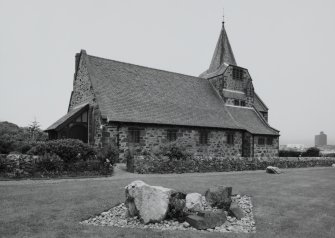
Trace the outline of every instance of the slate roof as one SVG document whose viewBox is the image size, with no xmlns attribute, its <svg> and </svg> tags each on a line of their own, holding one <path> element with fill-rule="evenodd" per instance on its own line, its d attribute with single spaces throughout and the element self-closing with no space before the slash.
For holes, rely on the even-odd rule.
<svg viewBox="0 0 335 238">
<path fill-rule="evenodd" d="M 278 135 L 278 132 L 270 127 L 255 110 L 241 107 L 234 107 L 226 106 L 220 96 L 207 79 L 180 74 L 111 60 L 89 55 L 82 51 L 82 56 L 85 60 L 91 83 L 102 117 L 112 122 L 125 122 L 159 124 L 172 125 L 246 130 L 254 134 Z M 71 120 L 85 108 L 89 104 L 84 104 L 72 110 L 48 128 L 47 130 L 58 130 L 62 125 Z"/>
<path fill-rule="evenodd" d="M 213 88 L 208 80 L 200 78 L 126 63 L 110 60 L 88 55 L 87 58 L 87 65 L 93 87 L 102 116 L 110 121 L 148 123 L 178 125 L 208 127 L 212 127 L 241 129 L 234 121 L 227 112 L 222 100 Z"/>
<path fill-rule="evenodd" d="M 254 108 L 244 107 L 230 106 L 226 106 L 226 107 L 228 111 L 235 120 L 239 126 L 243 128 L 253 134 L 272 135 L 279 135 L 279 131 L 269 126 L 267 122 L 261 118 L 261 117 L 256 111 Z"/>
<path fill-rule="evenodd" d="M 53 130 L 57 130 L 65 123 L 72 119 L 77 117 L 77 115 L 78 115 L 83 111 L 85 107 L 89 107 L 87 106 L 90 104 L 86 103 L 82 105 L 77 106 L 69 112 L 54 123 L 45 130 L 46 131 Z"/>
<path fill-rule="evenodd" d="M 229 65 L 237 65 L 227 34 L 225 28 L 223 23 L 220 35 L 212 58 L 211 63 L 208 69 L 199 76 L 199 77 L 206 78 L 210 78 L 224 73 L 224 72 Z"/>
</svg>

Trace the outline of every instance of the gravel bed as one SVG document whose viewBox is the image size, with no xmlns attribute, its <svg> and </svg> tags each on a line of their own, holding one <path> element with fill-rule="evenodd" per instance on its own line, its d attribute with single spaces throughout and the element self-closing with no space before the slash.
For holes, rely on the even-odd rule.
<svg viewBox="0 0 335 238">
<path fill-rule="evenodd" d="M 147 229 L 147 228 L 163 230 L 189 230 L 207 232 L 222 232 L 220 233 L 230 232 L 239 233 L 237 232 L 248 233 L 252 233 L 256 232 L 256 228 L 254 219 L 252 211 L 252 206 L 251 199 L 248 195 L 243 196 L 237 195 L 233 197 L 232 196 L 232 200 L 237 202 L 240 208 L 244 211 L 245 215 L 241 220 L 237 220 L 235 217 L 227 216 L 227 221 L 222 225 L 213 229 L 202 230 L 198 230 L 194 228 L 189 226 L 188 222 L 181 223 L 177 221 L 171 220 L 165 220 L 160 223 L 148 224 L 146 225 L 140 222 L 140 220 L 136 217 L 127 217 L 127 209 L 124 203 L 114 207 L 107 211 L 103 212 L 99 215 L 80 222 L 82 224 L 88 225 L 103 226 L 113 226 L 127 228 L 132 228 Z M 205 206 L 205 210 L 209 210 L 209 208 Z"/>
</svg>

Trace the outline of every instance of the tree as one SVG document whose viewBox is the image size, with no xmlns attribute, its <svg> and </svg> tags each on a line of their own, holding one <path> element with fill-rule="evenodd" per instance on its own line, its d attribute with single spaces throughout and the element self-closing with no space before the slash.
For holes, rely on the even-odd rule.
<svg viewBox="0 0 335 238">
<path fill-rule="evenodd" d="M 320 149 L 319 149 L 316 147 L 311 147 L 307 149 L 306 152 L 303 153 L 303 156 L 310 157 L 319 157 L 320 155 Z"/>
<path fill-rule="evenodd" d="M 41 131 L 40 126 L 40 124 L 36 121 L 36 117 L 32 123 L 31 121 L 31 123 L 28 127 L 28 129 L 30 133 L 30 138 L 32 141 L 36 141 L 37 133 L 39 133 Z"/>
</svg>

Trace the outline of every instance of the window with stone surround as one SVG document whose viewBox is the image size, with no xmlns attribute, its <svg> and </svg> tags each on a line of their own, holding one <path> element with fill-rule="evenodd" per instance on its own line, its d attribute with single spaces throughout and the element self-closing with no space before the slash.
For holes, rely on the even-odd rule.
<svg viewBox="0 0 335 238">
<path fill-rule="evenodd" d="M 265 138 L 263 137 L 259 137 L 258 140 L 258 145 L 265 145 Z"/>
<path fill-rule="evenodd" d="M 168 129 L 167 132 L 167 139 L 169 142 L 176 141 L 177 137 L 177 130 L 175 129 Z"/>
<path fill-rule="evenodd" d="M 227 134 L 227 144 L 233 145 L 234 143 L 234 133 L 230 132 L 228 133 Z"/>
<path fill-rule="evenodd" d="M 234 67 L 233 69 L 232 76 L 233 74 L 233 79 L 238 80 L 242 80 L 243 78 L 243 69 L 236 67 Z"/>
<path fill-rule="evenodd" d="M 131 143 L 140 143 L 140 129 L 138 128 L 129 128 L 128 131 L 128 142 Z"/>
<path fill-rule="evenodd" d="M 206 130 L 200 130 L 199 133 L 199 143 L 202 145 L 207 145 L 208 143 L 208 131 Z"/>
<path fill-rule="evenodd" d="M 269 145 L 273 145 L 273 138 L 271 137 L 267 137 L 266 143 L 267 142 L 266 144 Z"/>
</svg>

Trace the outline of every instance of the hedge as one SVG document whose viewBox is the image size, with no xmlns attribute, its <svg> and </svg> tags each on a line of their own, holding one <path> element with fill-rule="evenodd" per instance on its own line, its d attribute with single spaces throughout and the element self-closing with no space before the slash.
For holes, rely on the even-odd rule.
<svg viewBox="0 0 335 238">
<path fill-rule="evenodd" d="M 20 154 L 11 154 L 7 155 L 0 155 L 0 177 L 17 178 L 49 177 L 72 176 L 86 176 L 107 175 L 111 175 L 113 172 L 113 164 L 107 161 L 97 159 L 87 160 L 81 160 L 74 162 L 69 163 L 65 163 L 58 155 L 54 154 L 45 154 L 41 156 L 37 156 Z"/>
<path fill-rule="evenodd" d="M 235 158 L 212 157 L 208 156 L 189 157 L 182 159 L 170 158 L 167 156 L 158 156 L 150 154 L 152 155 L 133 156 L 133 160 L 134 168 L 133 167 L 134 172 L 142 174 L 157 173 L 170 173 L 215 172 L 233 171 L 252 170 L 264 170 L 268 166 L 275 166 L 281 168 L 296 168 L 322 166 L 330 166 L 335 163 L 335 158 L 321 157 L 288 157 L 268 158 L 264 159 L 260 158 L 245 158 L 241 157 Z"/>
</svg>

